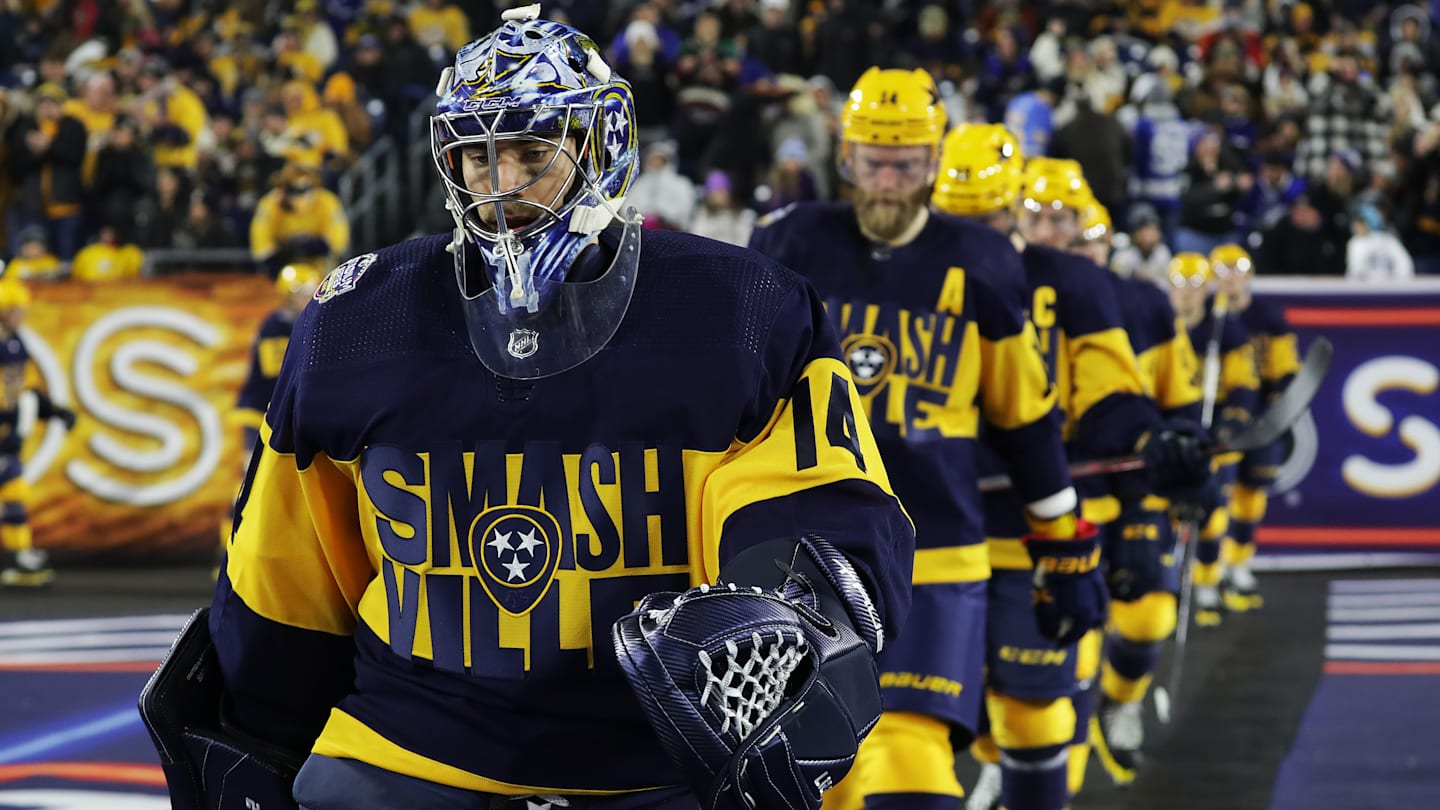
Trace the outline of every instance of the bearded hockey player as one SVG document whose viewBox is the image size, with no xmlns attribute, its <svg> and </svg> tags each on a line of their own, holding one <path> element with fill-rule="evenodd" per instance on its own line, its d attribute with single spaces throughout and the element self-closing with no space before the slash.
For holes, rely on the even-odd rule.
<svg viewBox="0 0 1440 810">
<path fill-rule="evenodd" d="M 32 299 L 29 289 L 19 279 L 0 278 L 0 372 L 3 376 L 0 389 L 0 553 L 0 587 L 43 587 L 53 583 L 54 574 L 45 551 L 35 548 L 28 520 L 29 484 L 24 478 L 21 454 L 24 441 L 40 420 L 57 419 L 68 429 L 74 426 L 74 411 L 54 403 L 43 391 L 24 387 L 30 358 L 19 331 Z"/>
<path fill-rule="evenodd" d="M 1211 343 L 1216 346 L 1217 380 L 1214 403 L 1214 433 L 1219 440 L 1237 433 L 1247 424 L 1256 408 L 1259 383 L 1251 344 L 1242 321 L 1228 313 L 1224 295 L 1211 296 L 1215 276 L 1207 256 L 1196 253 L 1180 253 L 1171 260 L 1169 275 L 1171 301 L 1180 320 L 1188 332 L 1200 360 L 1202 381 Z M 1227 497 L 1239 458 L 1227 453 L 1213 459 L 1223 502 L 1206 511 L 1196 549 L 1193 577 L 1196 625 L 1215 626 L 1221 622 L 1221 599 L 1219 589 L 1222 573 L 1220 558 L 1221 544 L 1229 529 L 1229 514 L 1222 497 Z"/>
<path fill-rule="evenodd" d="M 1110 778 L 1121 786 L 1132 782 L 1141 760 L 1144 732 L 1142 707 L 1159 659 L 1160 645 L 1175 631 L 1179 580 L 1174 558 L 1174 537 L 1168 514 L 1169 502 L 1133 479 L 1129 485 L 1114 487 L 1117 518 L 1103 527 L 1103 558 L 1112 600 L 1100 676 L 1099 709 L 1085 726 L 1077 728 L 1077 743 L 1089 739 Z M 1150 281 L 1121 274 L 1123 268 L 1116 268 L 1113 279 L 1126 331 L 1138 362 L 1146 394 L 1165 417 L 1200 422 L 1199 366 L 1186 329 L 1180 324 L 1166 293 Z M 1112 226 L 1108 211 L 1093 198 L 1081 216 L 1081 240 L 1074 249 L 1102 266 L 1109 266 Z M 1078 791 L 1083 774 L 1072 770 L 1071 791 Z"/>
<path fill-rule="evenodd" d="M 1102 269 L 1065 251 L 1078 236 L 1078 214 L 1090 198 L 1076 163 L 1036 157 L 1022 168 L 1022 154 L 1015 138 L 1000 125 L 960 126 L 947 137 L 933 200 L 939 210 L 983 221 L 1021 246 L 1021 272 L 1029 293 L 1030 316 L 1059 397 L 1067 448 L 1073 457 L 1115 455 L 1155 443 L 1152 453 L 1164 448 L 1175 455 L 1156 457 L 1156 472 L 1204 475 L 1198 437 L 1164 428 L 1145 396 L 1136 362 L 1122 326 L 1119 308 Z M 1002 771 L 999 804 L 1012 810 L 1057 810 L 1068 804 L 1070 747 L 1077 721 L 1073 700 L 1098 666 L 1098 636 L 1082 651 L 1072 638 L 1062 645 L 1037 633 L 1028 611 L 1029 589 L 1020 539 L 1025 529 L 1012 493 L 997 493 L 985 498 L 985 517 L 992 577 L 989 588 L 990 617 L 987 637 L 986 708 Z M 985 759 L 983 744 L 976 752 Z"/>
<path fill-rule="evenodd" d="M 876 654 L 907 613 L 914 541 L 821 303 L 805 280 L 761 255 L 685 234 L 645 231 L 622 200 L 636 167 L 635 117 L 629 84 L 613 73 L 590 38 L 527 7 L 506 12 L 504 26 L 463 48 L 440 79 L 431 146 L 456 229 L 350 259 L 328 275 L 296 323 L 241 496 L 227 563 L 206 622 L 193 622 L 141 699 L 178 807 L 288 807 L 294 763 L 293 801 L 305 808 L 489 807 L 678 808 L 819 807 L 821 793 L 846 773 L 859 741 L 880 716 Z"/>
<path fill-rule="evenodd" d="M 1239 319 L 1250 339 L 1259 378 L 1259 405 L 1263 407 L 1284 392 L 1299 367 L 1296 338 L 1280 308 L 1252 296 L 1250 285 L 1256 268 L 1248 252 L 1237 244 L 1228 244 L 1217 248 L 1208 256 L 1219 287 L 1227 297 L 1231 316 Z M 1222 547 L 1223 576 L 1222 597 L 1228 610 L 1242 612 L 1260 607 L 1263 602 L 1250 562 L 1255 552 L 1255 529 L 1265 516 L 1269 489 L 1274 483 L 1284 452 L 1283 441 L 1244 455 L 1238 467 L 1236 480 L 1229 501 L 1230 533 Z"/>
</svg>

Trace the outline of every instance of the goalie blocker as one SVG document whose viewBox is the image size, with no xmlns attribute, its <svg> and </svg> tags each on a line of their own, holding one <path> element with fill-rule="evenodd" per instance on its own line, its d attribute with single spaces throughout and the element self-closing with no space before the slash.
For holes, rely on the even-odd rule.
<svg viewBox="0 0 1440 810">
<path fill-rule="evenodd" d="M 169 789 L 173 810 L 297 810 L 292 795 L 292 782 L 304 758 L 236 731 L 225 721 L 224 684 L 208 628 L 208 606 L 193 613 L 164 661 L 141 692 L 138 709 L 156 747 Z"/>
<path fill-rule="evenodd" d="M 688 776 L 704 810 L 754 810 L 758 808 L 820 808 L 822 795 L 850 770 L 859 744 L 881 716 L 881 697 L 874 655 L 883 645 L 883 631 L 873 603 L 858 574 L 841 552 L 813 534 L 799 541 L 771 541 L 741 553 L 724 568 L 720 584 L 651 595 L 614 625 L 613 637 L 618 661 L 664 748 Z"/>
</svg>

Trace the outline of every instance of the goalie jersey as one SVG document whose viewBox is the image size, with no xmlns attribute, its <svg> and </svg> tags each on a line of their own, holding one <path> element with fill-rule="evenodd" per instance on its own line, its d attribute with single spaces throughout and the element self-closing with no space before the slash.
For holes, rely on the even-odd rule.
<svg viewBox="0 0 1440 810">
<path fill-rule="evenodd" d="M 1125 330 L 1121 308 L 1108 277 L 1112 274 L 1085 258 L 1032 243 L 1021 254 L 1024 278 L 1029 291 L 1029 311 L 1041 352 L 1054 383 L 1063 420 L 1062 434 L 1070 457 L 1078 459 L 1104 457 L 1132 452 L 1142 433 L 1159 421 L 1153 406 L 1146 397 L 1136 358 Z M 988 494 L 985 503 L 986 525 L 992 567 L 1011 569 L 1030 569 L 1030 558 L 1018 541 L 1027 531 L 1022 502 L 1010 490 Z M 1076 482 L 1083 495 L 1099 495 L 1102 489 L 1094 479 Z M 985 473 L 1001 472 L 1003 464 L 991 453 L 986 454 Z"/>
<path fill-rule="evenodd" d="M 725 562 L 754 544 L 815 531 L 848 554 L 874 594 L 887 631 L 894 632 L 908 609 L 914 530 L 894 495 L 839 347 L 814 291 L 800 278 L 757 254 L 684 234 L 645 232 L 629 311 L 606 349 L 569 372 L 527 383 L 498 379 L 480 364 L 469 345 L 447 235 L 422 238 L 353 259 L 332 271 L 297 322 L 237 508 L 236 528 L 211 612 L 211 627 L 230 695 L 251 732 L 285 744 L 464 789 L 506 794 L 623 792 L 684 783 L 663 751 L 614 659 L 610 626 L 646 595 L 714 581 Z"/>
</svg>

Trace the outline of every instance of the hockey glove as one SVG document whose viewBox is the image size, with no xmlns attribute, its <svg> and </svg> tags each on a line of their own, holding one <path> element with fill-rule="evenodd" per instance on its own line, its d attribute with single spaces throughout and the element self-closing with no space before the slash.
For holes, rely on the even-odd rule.
<svg viewBox="0 0 1440 810">
<path fill-rule="evenodd" d="M 1164 497 L 1174 497 L 1204 484 L 1210 478 L 1210 462 L 1206 448 L 1212 442 L 1204 427 L 1187 420 L 1169 420 L 1143 435 L 1137 447 L 1143 458 L 1154 492 Z"/>
<path fill-rule="evenodd" d="M 1106 619 L 1107 597 L 1106 588 L 1099 566 L 1100 553 L 1097 528 L 1084 520 L 1078 522 L 1074 538 L 1058 539 L 1032 534 L 1025 537 L 1024 542 L 1033 564 L 1033 588 L 1036 619 L 1041 634 L 1055 641 L 1058 647 L 1076 643 L 1088 630 L 1101 626 Z"/>
<path fill-rule="evenodd" d="M 754 810 L 758 808 L 820 808 L 822 793 L 848 773 L 860 742 L 879 719 L 881 700 L 874 654 L 882 644 L 882 630 L 876 610 L 857 573 L 843 555 L 822 539 L 812 536 L 795 543 L 767 544 L 740 554 L 722 574 L 731 583 L 649 596 L 613 626 L 616 657 L 665 750 L 686 774 L 704 810 Z M 736 585 L 735 564 L 758 551 L 766 556 L 764 581 L 779 580 L 778 588 Z"/>
<path fill-rule="evenodd" d="M 1166 570 L 1163 558 L 1173 547 L 1173 536 L 1169 528 L 1169 517 L 1165 512 L 1141 509 L 1138 503 L 1123 504 L 1121 513 L 1117 519 L 1104 527 L 1103 564 L 1110 595 L 1118 601 L 1127 602 L 1136 600 L 1160 587 Z"/>
</svg>

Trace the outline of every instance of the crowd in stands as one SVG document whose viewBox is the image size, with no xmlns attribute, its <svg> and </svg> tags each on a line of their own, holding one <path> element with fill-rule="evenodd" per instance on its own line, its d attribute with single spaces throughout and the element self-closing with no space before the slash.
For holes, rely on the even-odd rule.
<svg viewBox="0 0 1440 810">
<path fill-rule="evenodd" d="M 1263 273 L 1387 278 L 1440 273 L 1440 48 L 1434 4 L 1323 0 L 552 0 L 542 12 L 592 33 L 635 94 L 644 165 L 629 197 L 653 227 L 684 229 L 743 244 L 756 218 L 796 201 L 837 198 L 846 192 L 833 159 L 839 108 L 852 82 L 870 65 L 926 68 L 938 81 L 952 121 L 1004 121 L 1031 154 L 1075 158 L 1127 237 L 1115 258 L 1147 272 L 1164 266 L 1170 253 L 1240 240 L 1251 248 Z M 431 100 L 436 77 L 458 46 L 498 23 L 500 10 L 524 1 L 448 3 L 444 0 L 238 0 L 0 0 L 0 256 L 29 273 L 57 272 L 73 261 L 75 275 L 102 277 L 130 274 L 139 249 L 247 247 L 257 264 L 343 255 L 351 234 L 334 192 L 337 177 L 382 134 L 404 145 L 411 113 Z"/>
</svg>

